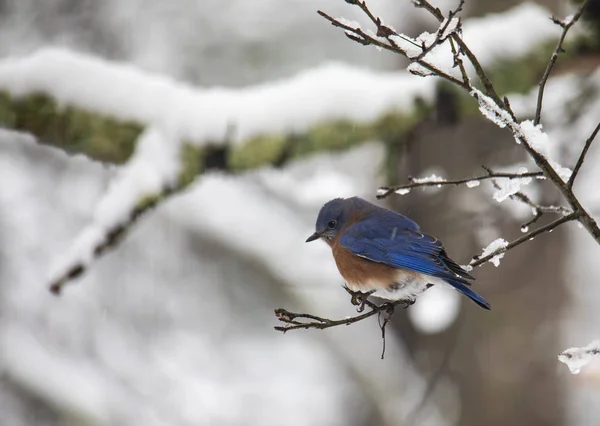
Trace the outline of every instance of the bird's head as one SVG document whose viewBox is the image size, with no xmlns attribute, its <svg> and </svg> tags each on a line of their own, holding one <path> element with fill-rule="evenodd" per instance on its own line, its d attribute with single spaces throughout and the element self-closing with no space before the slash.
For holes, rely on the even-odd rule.
<svg viewBox="0 0 600 426">
<path fill-rule="evenodd" d="M 351 217 L 352 199 L 348 199 L 336 198 L 326 203 L 321 209 L 318 215 L 316 223 L 316 231 L 305 242 L 310 242 L 321 238 L 330 243 L 335 239 L 338 234 L 347 224 Z"/>
</svg>

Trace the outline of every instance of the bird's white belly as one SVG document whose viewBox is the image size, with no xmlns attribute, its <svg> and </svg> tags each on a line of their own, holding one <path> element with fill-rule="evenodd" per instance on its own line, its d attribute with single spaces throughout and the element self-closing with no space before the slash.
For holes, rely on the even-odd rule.
<svg viewBox="0 0 600 426">
<path fill-rule="evenodd" d="M 361 283 L 360 285 L 349 285 L 350 289 L 357 291 L 367 292 L 372 290 L 376 291 L 371 295 L 388 300 L 415 300 L 417 296 L 427 290 L 431 285 L 440 284 L 447 284 L 442 279 L 428 275 L 413 272 L 409 273 L 399 270 L 396 280 L 393 284 L 376 282 Z"/>
</svg>

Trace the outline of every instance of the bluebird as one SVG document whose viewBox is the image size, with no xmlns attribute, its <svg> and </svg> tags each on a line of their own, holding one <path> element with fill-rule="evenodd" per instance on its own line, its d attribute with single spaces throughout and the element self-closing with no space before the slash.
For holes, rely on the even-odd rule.
<svg viewBox="0 0 600 426">
<path fill-rule="evenodd" d="M 346 198 L 337 198 L 328 202 L 321 208 L 316 223 L 316 232 L 309 237 L 306 242 L 322 239 L 330 246 L 337 266 L 349 289 L 356 292 L 367 293 L 387 300 L 406 300 L 413 303 L 417 296 L 433 285 L 442 284 L 449 285 L 468 297 L 482 308 L 491 309 L 490 304 L 479 295 L 469 288 L 472 276 L 455 262 L 449 258 L 442 244 L 439 240 L 420 231 L 419 226 L 409 218 L 390 210 L 376 206 L 358 197 Z"/>
</svg>

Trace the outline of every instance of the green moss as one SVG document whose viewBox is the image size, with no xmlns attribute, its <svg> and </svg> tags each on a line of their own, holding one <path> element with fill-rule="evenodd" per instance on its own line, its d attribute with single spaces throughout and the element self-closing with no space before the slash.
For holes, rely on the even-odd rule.
<svg viewBox="0 0 600 426">
<path fill-rule="evenodd" d="M 181 153 L 181 170 L 179 180 L 179 186 L 183 188 L 191 184 L 199 174 L 201 174 L 203 170 L 204 158 L 204 153 L 202 149 L 186 142 L 183 146 Z"/>
<path fill-rule="evenodd" d="M 92 113 L 83 109 L 69 106 L 65 107 L 59 106 L 55 100 L 45 94 L 34 94 L 16 98 L 5 91 L 0 91 L 0 125 L 4 127 L 27 132 L 33 134 L 43 143 L 59 147 L 70 153 L 83 153 L 96 160 L 119 164 L 126 162 L 133 152 L 136 140 L 143 129 L 142 125 Z"/>
<path fill-rule="evenodd" d="M 255 136 L 245 143 L 234 147 L 230 153 L 227 165 L 234 171 L 246 170 L 268 165 L 277 165 L 282 158 L 291 159 L 323 151 L 342 151 L 367 141 L 381 141 L 385 143 L 390 143 L 397 140 L 397 136 L 413 126 L 418 117 L 422 116 L 424 110 L 417 107 L 415 112 L 409 114 L 397 112 L 391 112 L 370 123 L 355 123 L 349 120 L 338 120 L 320 123 L 301 133 L 294 133 L 285 135 L 277 134 L 266 134 Z"/>
<path fill-rule="evenodd" d="M 260 135 L 251 138 L 245 143 L 233 146 L 229 154 L 228 165 L 232 170 L 239 171 L 261 167 L 274 162 L 282 153 L 286 145 L 286 135 Z"/>
</svg>

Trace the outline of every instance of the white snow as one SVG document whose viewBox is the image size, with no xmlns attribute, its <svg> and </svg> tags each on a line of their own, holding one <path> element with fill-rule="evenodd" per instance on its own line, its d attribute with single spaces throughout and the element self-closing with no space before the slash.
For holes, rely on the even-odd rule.
<svg viewBox="0 0 600 426">
<path fill-rule="evenodd" d="M 416 62 L 412 62 L 407 68 L 407 69 L 411 74 L 423 77 L 429 76 L 433 75 L 433 72 Z"/>
<path fill-rule="evenodd" d="M 499 127 L 503 128 L 513 122 L 512 118 L 508 112 L 501 108 L 489 97 L 485 95 L 478 89 L 473 89 L 470 94 L 472 96 L 476 99 L 479 105 L 479 109 L 482 114 L 483 115 Z"/>
<path fill-rule="evenodd" d="M 566 364 L 572 374 L 579 374 L 581 369 L 592 361 L 594 357 L 600 354 L 600 341 L 596 340 L 584 347 L 574 347 L 567 349 L 558 355 L 558 360 Z"/>
<path fill-rule="evenodd" d="M 480 181 L 478 180 L 471 180 L 466 183 L 466 186 L 469 188 L 474 188 L 479 186 L 480 185 Z"/>
<path fill-rule="evenodd" d="M 523 177 L 525 178 L 503 179 L 497 179 L 496 184 L 500 187 L 493 193 L 493 197 L 497 202 L 502 202 L 508 198 L 512 195 L 520 191 L 522 186 L 531 183 L 532 179 L 531 177 Z M 528 172 L 527 168 L 523 167 L 519 167 L 516 174 L 523 174 Z"/>
<path fill-rule="evenodd" d="M 508 245 L 508 241 L 502 238 L 498 238 L 490 243 L 487 247 L 484 248 L 482 253 L 479 257 L 484 257 L 496 252 L 504 248 Z M 495 255 L 488 261 L 494 264 L 494 266 L 499 267 L 500 261 L 504 256 L 505 252 L 502 251 Z"/>
<path fill-rule="evenodd" d="M 549 159 L 550 164 L 563 180 L 567 183 L 572 173 L 570 169 L 562 166 L 552 159 L 552 156 L 557 154 L 554 151 L 554 145 L 550 143 L 549 137 L 547 133 L 543 132 L 541 124 L 535 126 L 532 120 L 526 120 L 520 123 L 520 129 L 521 135 L 527 139 L 532 148 Z"/>
<path fill-rule="evenodd" d="M 395 193 L 401 195 L 405 195 L 409 193 L 410 193 L 411 189 L 409 188 L 401 188 L 396 190 Z"/>
<path fill-rule="evenodd" d="M 343 17 L 337 17 L 339 18 L 335 18 L 340 24 L 345 25 L 354 29 L 358 29 L 362 27 L 360 25 L 357 21 L 353 20 L 349 20 Z"/>
<path fill-rule="evenodd" d="M 523 3 L 504 13 L 486 15 L 485 17 L 466 20 L 462 26 L 463 38 L 483 66 L 489 66 L 499 58 L 513 58 L 527 54 L 532 48 L 546 41 L 557 38 L 560 34 L 560 29 L 548 19 L 552 13 L 535 3 Z M 448 40 L 431 50 L 424 58 L 425 61 L 456 77 L 460 76 L 459 71 L 453 67 L 454 61 Z M 422 52 L 421 42 L 425 41 L 427 45 L 431 44 L 435 38 L 436 34 L 424 33 L 416 39 L 412 39 L 404 35 L 391 37 L 398 46 L 405 50 L 410 58 L 418 57 Z M 474 76 L 474 71 L 471 65 L 465 60 L 466 69 L 470 76 Z M 455 31 L 457 17 L 447 28 Z M 510 31 L 505 30 L 510 27 Z"/>
<path fill-rule="evenodd" d="M 431 183 L 444 182 L 447 180 L 446 179 L 442 177 L 435 174 L 431 174 L 431 175 L 421 178 L 413 178 L 410 180 L 414 183 L 419 183 L 417 184 L 426 183 Z"/>
</svg>

